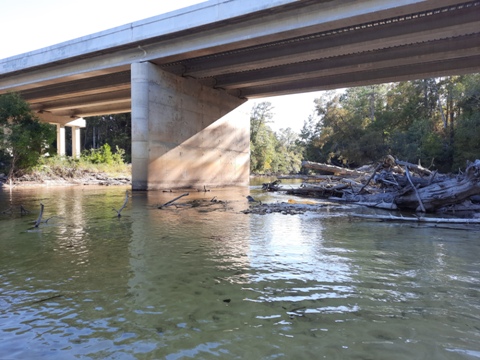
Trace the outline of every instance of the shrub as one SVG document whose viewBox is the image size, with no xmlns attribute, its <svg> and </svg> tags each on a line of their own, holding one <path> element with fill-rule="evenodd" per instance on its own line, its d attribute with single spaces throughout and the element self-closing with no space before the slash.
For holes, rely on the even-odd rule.
<svg viewBox="0 0 480 360">
<path fill-rule="evenodd" d="M 84 151 L 81 156 L 81 161 L 90 163 L 95 164 L 105 164 L 109 165 L 122 164 L 124 163 L 125 150 L 116 147 L 116 152 L 112 154 L 111 148 L 109 144 L 104 144 L 103 146 L 97 149 L 92 149 Z"/>
</svg>

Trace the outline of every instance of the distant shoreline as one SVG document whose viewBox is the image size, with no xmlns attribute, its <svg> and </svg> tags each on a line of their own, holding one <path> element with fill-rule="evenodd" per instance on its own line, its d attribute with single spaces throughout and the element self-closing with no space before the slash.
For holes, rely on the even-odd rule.
<svg viewBox="0 0 480 360">
<path fill-rule="evenodd" d="M 115 176 L 111 176 L 105 173 L 99 172 L 85 172 L 81 177 L 66 177 L 38 175 L 34 175 L 28 174 L 14 179 L 10 182 L 6 176 L 0 176 L 0 187 L 6 188 L 10 187 L 29 187 L 68 186 L 90 186 L 94 185 L 107 186 L 112 186 L 131 185 L 131 175 L 126 174 Z"/>
</svg>

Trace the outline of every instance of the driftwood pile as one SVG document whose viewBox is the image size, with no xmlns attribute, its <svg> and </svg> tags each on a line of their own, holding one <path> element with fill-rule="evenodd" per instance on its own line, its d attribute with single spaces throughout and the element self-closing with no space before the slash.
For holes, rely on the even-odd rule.
<svg viewBox="0 0 480 360">
<path fill-rule="evenodd" d="M 305 196 L 359 204 L 378 208 L 396 210 L 406 210 L 427 213 L 439 212 L 444 213 L 468 212 L 472 213 L 480 211 L 480 159 L 468 164 L 464 173 L 453 175 L 447 175 L 433 172 L 418 165 L 397 160 L 388 155 L 383 162 L 374 167 L 351 170 L 331 165 L 308 162 L 301 164 L 306 168 L 314 169 L 332 173 L 332 175 L 325 175 L 313 182 L 304 182 L 299 188 L 286 190 L 286 194 Z"/>
</svg>

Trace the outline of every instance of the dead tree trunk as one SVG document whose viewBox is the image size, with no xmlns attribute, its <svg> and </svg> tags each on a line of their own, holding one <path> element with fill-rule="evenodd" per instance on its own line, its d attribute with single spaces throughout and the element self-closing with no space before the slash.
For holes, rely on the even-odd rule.
<svg viewBox="0 0 480 360">
<path fill-rule="evenodd" d="M 348 169 L 328 164 L 319 163 L 308 161 L 303 161 L 302 163 L 302 167 L 332 173 L 336 175 L 359 176 L 364 176 L 367 174 L 366 173 Z"/>
<path fill-rule="evenodd" d="M 480 160 L 476 160 L 467 167 L 465 174 L 463 178 L 453 178 L 438 182 L 422 188 L 417 189 L 417 194 L 413 190 L 396 197 L 394 201 L 398 208 L 419 210 L 419 201 L 417 195 L 419 196 L 427 212 L 431 212 L 439 208 L 460 203 L 472 196 L 480 193 Z"/>
</svg>

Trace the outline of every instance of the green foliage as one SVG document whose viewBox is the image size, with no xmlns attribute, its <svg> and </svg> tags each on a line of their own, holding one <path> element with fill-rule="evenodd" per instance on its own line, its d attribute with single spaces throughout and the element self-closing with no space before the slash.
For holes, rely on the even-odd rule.
<svg viewBox="0 0 480 360">
<path fill-rule="evenodd" d="M 252 173 L 260 174 L 295 173 L 300 170 L 301 158 L 302 149 L 297 145 L 297 135 L 290 129 L 282 129 L 278 135 L 267 125 L 273 117 L 272 108 L 270 102 L 262 102 L 252 108 L 250 120 L 250 169 Z"/>
<path fill-rule="evenodd" d="M 55 128 L 49 124 L 41 123 L 30 108 L 28 103 L 23 100 L 18 94 L 12 93 L 8 93 L 0 96 L 0 125 L 2 129 L 0 132 L 0 155 L 4 168 L 8 169 L 10 177 L 30 168 L 36 165 L 41 156 L 47 152 L 54 140 L 56 135 Z"/>
<path fill-rule="evenodd" d="M 29 171 L 29 174 L 40 179 L 46 176 L 50 178 L 80 178 L 87 173 L 104 173 L 110 176 L 124 176 L 131 173 L 130 166 L 122 162 L 110 164 L 102 163 L 95 164 L 84 158 L 77 159 L 69 157 L 59 156 L 53 156 L 51 157 L 42 157 L 34 168 Z"/>
<path fill-rule="evenodd" d="M 90 117 L 86 118 L 86 127 L 84 131 L 84 149 L 95 149 L 99 148 L 105 144 L 109 144 L 112 149 L 119 148 L 124 150 L 124 160 L 131 163 L 131 113 L 125 113 L 123 114 L 116 114 Z"/>
<path fill-rule="evenodd" d="M 464 95 L 459 102 L 460 114 L 455 128 L 454 139 L 454 148 L 453 169 L 464 168 L 467 161 L 473 161 L 480 158 L 480 73 L 463 78 L 464 90 Z"/>
<path fill-rule="evenodd" d="M 306 160 L 329 162 L 339 165 L 355 166 L 376 161 L 389 154 L 400 159 L 415 163 L 420 162 L 444 172 L 453 171 L 465 166 L 467 160 L 473 161 L 480 158 L 480 143 L 478 139 L 480 135 L 480 74 L 467 75 L 363 87 L 348 89 L 340 96 L 328 93 L 316 100 L 316 119 L 312 118 L 304 123 L 299 142 L 303 147 Z"/>
<path fill-rule="evenodd" d="M 117 164 L 123 164 L 124 162 L 125 150 L 116 147 L 116 152 L 113 154 L 110 145 L 107 143 L 97 149 L 92 149 L 83 151 L 81 157 L 81 161 L 88 162 L 94 164 L 106 164 L 110 165 Z"/>
</svg>

